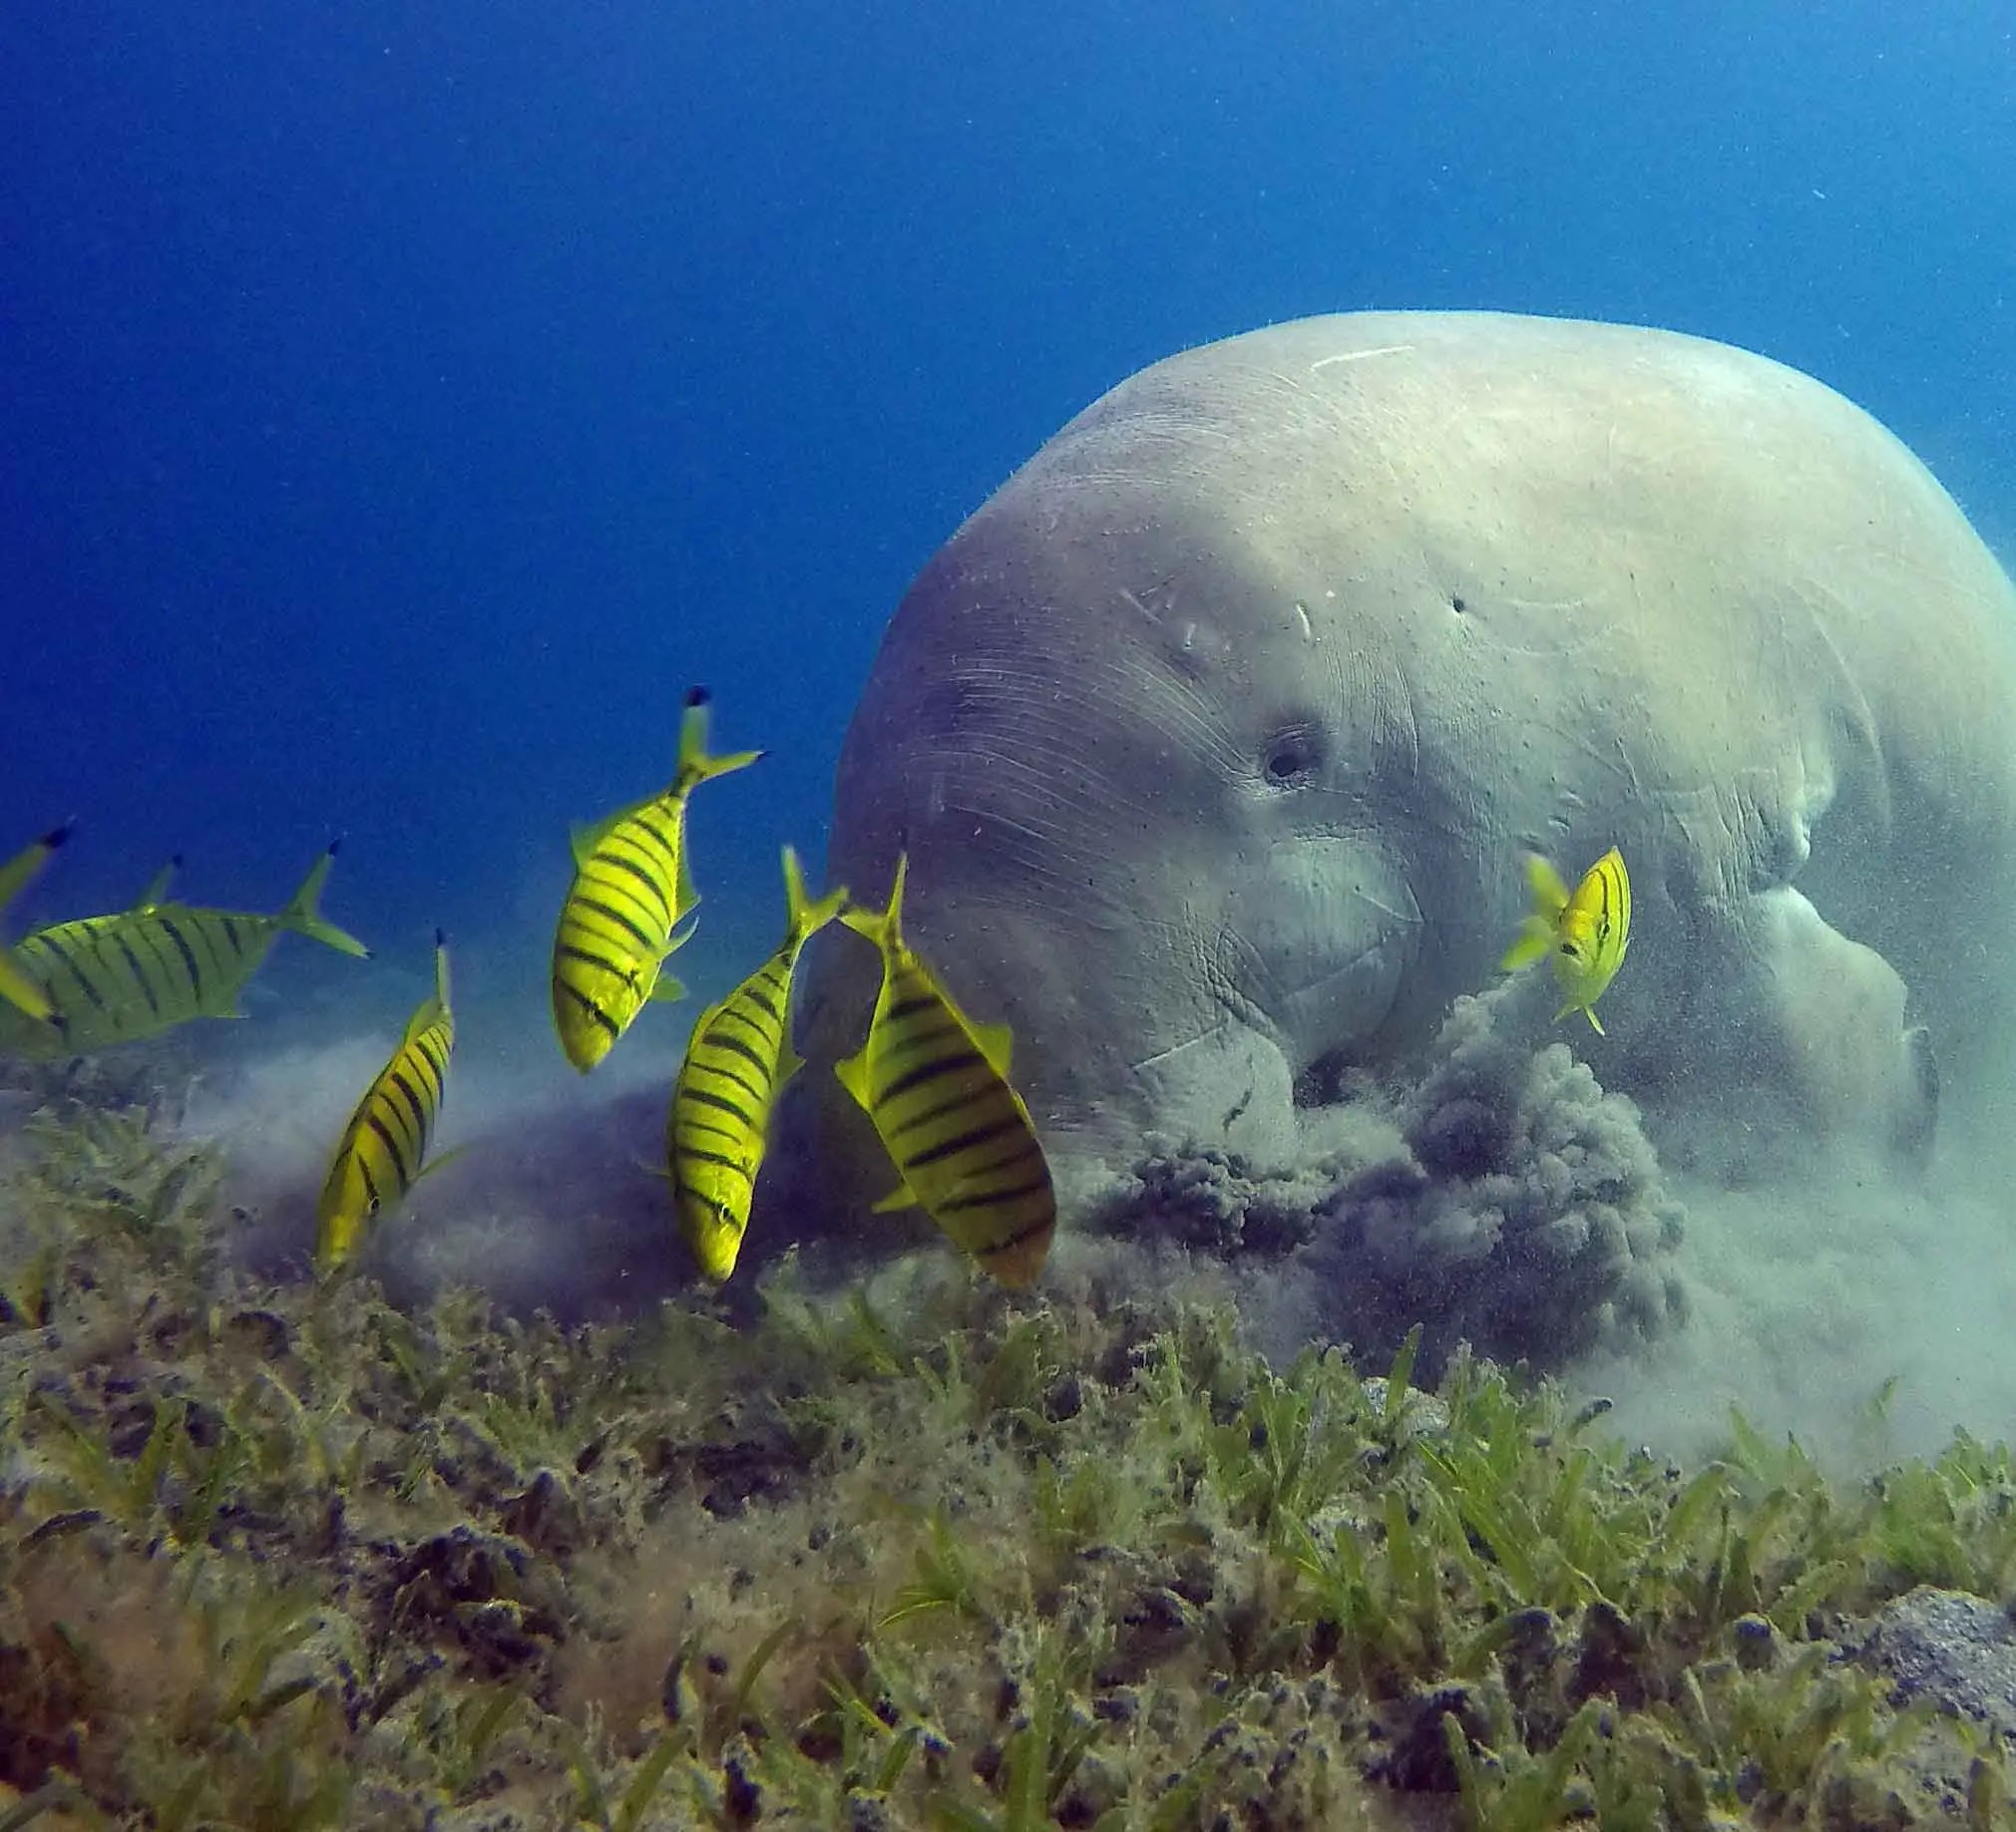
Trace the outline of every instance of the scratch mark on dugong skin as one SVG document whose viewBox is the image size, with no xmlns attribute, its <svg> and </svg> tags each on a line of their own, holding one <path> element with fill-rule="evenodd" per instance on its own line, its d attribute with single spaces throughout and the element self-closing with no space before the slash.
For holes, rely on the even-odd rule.
<svg viewBox="0 0 2016 1832">
<path fill-rule="evenodd" d="M 1415 346 L 1409 344 L 1397 344 L 1335 354 L 1317 359 L 1309 364 L 1310 373 L 1338 364 L 1364 361 L 1372 358 L 1413 353 Z"/>
</svg>

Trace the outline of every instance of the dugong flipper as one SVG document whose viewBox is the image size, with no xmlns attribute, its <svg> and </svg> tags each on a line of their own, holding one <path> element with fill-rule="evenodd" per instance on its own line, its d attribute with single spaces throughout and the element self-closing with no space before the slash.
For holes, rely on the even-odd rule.
<svg viewBox="0 0 2016 1832">
<path fill-rule="evenodd" d="M 1608 1038 L 1562 1029 L 1603 1080 L 1677 1113 L 1714 1098 L 1744 1116 L 1775 1108 L 1814 1140 L 1857 1138 L 1923 1151 L 1940 1070 L 1955 1085 L 2008 1018 L 2016 952 L 2016 592 L 1954 504 L 1895 438 L 1821 384 L 1760 357 L 1668 332 L 1487 314 L 1355 314 L 1289 323 L 1175 356 L 1132 377 L 1072 421 L 964 525 L 915 581 L 888 630 L 843 748 L 829 871 L 872 901 L 908 850 L 910 933 L 969 1012 L 1013 1025 L 1016 1074 L 1055 1159 L 1129 1163 L 1149 1130 L 1274 1152 L 1295 1136 L 1294 1090 L 1323 1066 L 1402 1066 L 1428 1041 L 1456 994 L 1488 987 L 1522 911 L 1521 852 L 1540 850 L 1572 878 L 1615 843 L 1636 891 L 1631 957 L 1603 1001 Z M 838 1095 L 828 1065 L 856 1044 L 875 986 L 872 956 L 822 936 L 799 1032 L 808 1061 L 782 1146 L 818 1180 L 795 1188 L 852 1202 L 886 1177 Z"/>
</svg>

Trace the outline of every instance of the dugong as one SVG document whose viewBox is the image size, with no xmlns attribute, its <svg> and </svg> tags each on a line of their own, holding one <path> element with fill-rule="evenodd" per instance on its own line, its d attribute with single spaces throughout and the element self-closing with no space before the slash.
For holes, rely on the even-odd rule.
<svg viewBox="0 0 2016 1832">
<path fill-rule="evenodd" d="M 970 1014 L 1013 1027 L 1012 1068 L 1053 1159 L 1123 1169 L 1154 1133 L 1279 1159 L 1295 1149 L 1298 1109 L 1345 1070 L 1400 1071 L 1428 1045 L 1458 994 L 1488 989 L 1524 910 L 1523 854 L 1540 851 L 1573 880 L 1615 844 L 1635 887 L 1631 954 L 1602 1005 L 1607 1036 L 1533 1016 L 1534 1044 L 1566 1038 L 1605 1083 L 1673 1112 L 1713 1102 L 1732 1123 L 1776 1113 L 1815 1147 L 1851 1139 L 1922 1155 L 1937 1099 L 2000 1041 L 2016 970 L 2016 591 L 1953 501 L 1895 437 L 1823 384 L 1758 355 L 1668 331 L 1490 313 L 1328 315 L 1270 327 L 1158 361 L 1078 414 L 950 538 L 900 602 L 847 732 L 837 775 L 829 876 L 878 902 L 907 851 L 906 933 Z M 829 1066 L 858 1045 L 875 992 L 873 951 L 825 935 L 805 974 L 799 1078 L 781 1144 L 829 1202 L 880 1197 L 893 1176 Z"/>
</svg>

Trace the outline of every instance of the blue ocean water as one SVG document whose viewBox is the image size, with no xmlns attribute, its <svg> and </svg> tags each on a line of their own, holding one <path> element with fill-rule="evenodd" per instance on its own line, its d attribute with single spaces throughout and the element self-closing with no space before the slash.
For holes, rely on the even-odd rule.
<svg viewBox="0 0 2016 1832">
<path fill-rule="evenodd" d="M 173 9 L 127 3 L 8 9 L 0 29 L 0 837 L 80 816 L 75 842 L 9 927 L 124 903 L 168 854 L 186 854 L 189 899 L 275 908 L 331 833 L 347 836 L 328 909 L 419 981 L 436 922 L 459 937 L 469 985 L 522 992 L 528 1033 L 546 1023 L 535 985 L 568 870 L 567 827 L 655 788 L 668 774 L 682 689 L 713 686 L 720 744 L 769 746 L 767 762 L 695 802 L 697 865 L 726 953 L 693 957 L 722 979 L 776 923 L 776 845 L 819 849 L 840 734 L 887 614 L 931 550 L 1046 435 L 1106 386 L 1168 351 L 1289 315 L 1362 306 L 1485 306 L 1655 322 L 1745 343 L 1819 374 L 1902 432 L 1993 535 L 2016 527 L 2016 45 L 2007 8 L 1980 0 L 1523 5 L 1501 0 L 1052 7 L 272 4 Z M 352 964 L 289 942 L 274 983 L 360 989 Z"/>
</svg>

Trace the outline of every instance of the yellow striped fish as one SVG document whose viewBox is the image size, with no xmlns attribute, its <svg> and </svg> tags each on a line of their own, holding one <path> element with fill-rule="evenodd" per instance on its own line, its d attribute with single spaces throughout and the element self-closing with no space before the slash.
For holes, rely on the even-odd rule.
<svg viewBox="0 0 2016 1832">
<path fill-rule="evenodd" d="M 900 934 L 900 914 L 908 857 L 900 857 L 890 903 L 886 912 L 845 911 L 842 921 L 877 944 L 883 959 L 883 977 L 865 1046 L 835 1068 L 842 1085 L 867 1113 L 902 1177 L 897 1189 L 875 1206 L 879 1212 L 919 1206 L 998 1281 L 1016 1289 L 1031 1284 L 1042 1267 L 1054 1230 L 1056 1209 L 1049 1170 L 1025 1103 L 1008 1080 L 1011 1041 L 1007 1025 L 978 1025 L 966 1016 Z"/>
<path fill-rule="evenodd" d="M 45 988 L 5 945 L 0 945 L 0 998 L 31 1019 L 45 1024 L 55 1016 L 55 1008 Z M 45 834 L 0 867 L 0 912 L 24 891 L 69 836 L 70 822 Z"/>
<path fill-rule="evenodd" d="M 679 1224 L 706 1280 L 719 1283 L 732 1274 L 748 1222 L 754 1184 L 765 1148 L 771 1112 L 777 1092 L 801 1064 L 788 1042 L 788 1012 L 793 968 L 806 939 L 838 916 L 848 896 L 843 888 L 809 903 L 796 854 L 787 846 L 782 855 L 788 925 L 780 947 L 723 1000 L 706 1009 L 696 1023 L 676 1085 L 667 1123 L 667 1148 Z"/>
<path fill-rule="evenodd" d="M 350 955 L 369 958 L 368 947 L 321 917 L 318 903 L 337 849 L 333 844 L 315 864 L 287 906 L 275 915 L 229 912 L 164 901 L 174 864 L 160 874 L 132 909 L 117 914 L 74 919 L 37 930 L 17 944 L 14 957 L 46 994 L 54 1009 L 49 1023 L 36 1023 L 0 1005 L 0 1053 L 43 1059 L 91 1051 L 156 1035 L 197 1017 L 239 1017 L 238 996 L 283 930 L 292 930 Z"/>
<path fill-rule="evenodd" d="M 1580 1009 L 1599 1034 L 1605 1034 L 1593 1008 L 1622 963 L 1629 940 L 1631 902 L 1629 877 L 1619 851 L 1614 846 L 1589 869 L 1573 893 L 1569 893 L 1551 863 L 1539 854 L 1528 854 L 1526 864 L 1534 911 L 1522 922 L 1519 934 L 1500 962 L 1501 970 L 1516 969 L 1548 953 L 1564 998 L 1554 1021 Z"/>
<path fill-rule="evenodd" d="M 674 779 L 664 791 L 614 816 L 576 842 L 577 872 L 560 918 L 552 965 L 552 1001 L 556 1026 L 567 1060 L 585 1074 L 603 1059 L 648 999 L 684 996 L 678 980 L 660 974 L 664 960 L 691 932 L 678 928 L 697 903 L 685 857 L 684 832 L 687 800 L 698 783 L 754 764 L 761 750 L 711 757 L 706 751 L 708 692 L 698 686 L 687 693 Z"/>
<path fill-rule="evenodd" d="M 429 1142 L 442 1102 L 455 1029 L 450 999 L 448 954 L 443 933 L 436 931 L 435 990 L 410 1019 L 399 1047 L 358 1104 L 340 1140 L 318 1202 L 315 1258 L 318 1270 L 326 1274 L 346 1266 L 357 1253 L 374 1218 L 400 1200 L 422 1174 Z"/>
</svg>

